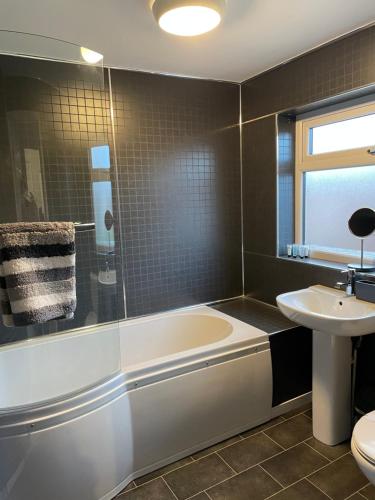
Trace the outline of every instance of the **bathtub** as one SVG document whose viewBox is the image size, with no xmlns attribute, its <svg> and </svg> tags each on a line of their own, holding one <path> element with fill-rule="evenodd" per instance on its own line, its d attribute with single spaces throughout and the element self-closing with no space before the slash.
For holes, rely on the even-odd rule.
<svg viewBox="0 0 375 500">
<path fill-rule="evenodd" d="M 203 306 L 76 331 L 12 345 L 0 350 L 0 500 L 110 500 L 133 479 L 270 419 L 272 396 L 272 373 L 269 343 L 266 333 L 209 307 Z"/>
</svg>

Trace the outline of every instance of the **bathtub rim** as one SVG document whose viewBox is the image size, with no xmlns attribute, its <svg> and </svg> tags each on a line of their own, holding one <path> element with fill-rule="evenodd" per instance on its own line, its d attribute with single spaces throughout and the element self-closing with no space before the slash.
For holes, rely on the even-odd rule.
<svg viewBox="0 0 375 500">
<path fill-rule="evenodd" d="M 269 334 L 260 329 L 242 321 L 221 311 L 215 309 L 209 306 L 199 306 L 190 311 L 190 315 L 199 316 L 207 316 L 221 319 L 230 324 L 231 328 L 231 332 L 221 340 L 209 343 L 202 343 L 201 345 L 182 351 L 178 351 L 154 358 L 140 362 L 127 365 L 124 352 L 121 352 L 121 366 L 123 372 L 136 371 L 140 373 L 146 372 L 153 361 L 157 360 L 163 366 L 169 366 L 177 359 L 193 359 L 207 352 L 218 354 L 231 350 L 258 344 L 269 340 Z M 162 319 L 166 317 L 181 317 L 185 316 L 185 309 L 182 310 L 154 315 L 143 318 L 136 318 L 122 323 L 125 330 L 128 327 L 146 325 L 156 320 Z M 120 326 L 120 348 L 121 346 L 121 328 Z"/>
<path fill-rule="evenodd" d="M 238 295 L 232 297 L 223 299 L 174 308 L 158 312 L 153 312 L 132 317 L 125 317 L 114 320 L 91 325 L 84 325 L 79 327 L 47 334 L 6 343 L 0 345 L 0 354 L 9 349 L 41 343 L 70 334 L 78 335 L 86 333 L 95 333 L 95 330 L 104 327 L 115 327 L 119 328 L 120 324 L 124 323 L 128 324 L 130 322 L 143 319 L 153 318 L 164 315 L 193 310 L 199 308 L 205 307 L 210 307 L 237 299 L 246 298 L 246 295 Z"/>
</svg>

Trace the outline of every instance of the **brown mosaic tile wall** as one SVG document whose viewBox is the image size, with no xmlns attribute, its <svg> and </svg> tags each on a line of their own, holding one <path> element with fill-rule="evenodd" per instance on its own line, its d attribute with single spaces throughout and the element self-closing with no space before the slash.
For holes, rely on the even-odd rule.
<svg viewBox="0 0 375 500">
<path fill-rule="evenodd" d="M 4 56 L 0 56 L 0 125 L 2 132 L 0 146 L 1 161 L 0 166 L 2 205 L 0 212 L 0 222 L 55 220 L 90 222 L 94 220 L 92 193 L 92 169 L 90 157 L 90 147 L 107 144 L 110 140 L 109 92 L 102 71 L 89 67 Z M 117 273 L 119 280 L 118 285 L 102 285 L 98 280 L 98 273 L 105 267 L 105 257 L 97 251 L 95 232 L 76 233 L 77 255 L 77 288 L 78 304 L 74 320 L 56 322 L 25 328 L 6 328 L 0 325 L 0 344 L 78 327 L 114 320 L 124 315 L 120 266 Z M 29 184 L 27 179 L 25 150 L 32 150 L 39 155 L 44 183 L 45 208 L 39 210 L 29 194 Z M 34 172 L 31 176 L 34 183 L 42 184 Z M 117 256 L 120 249 L 118 243 Z"/>
<path fill-rule="evenodd" d="M 249 80 L 241 84 L 243 126 L 244 224 L 245 264 L 245 291 L 254 298 L 275 304 L 276 294 L 319 283 L 331 286 L 339 279 L 339 272 L 315 266 L 286 261 L 277 258 L 278 252 L 284 254 L 286 245 L 294 240 L 294 137 L 293 116 L 276 116 L 282 110 L 290 110 L 290 114 L 322 105 L 336 102 L 339 95 L 341 101 L 353 95 L 351 91 L 365 87 L 368 95 L 375 86 L 375 27 L 370 27 L 307 54 Z"/>
<path fill-rule="evenodd" d="M 227 298 L 241 294 L 240 180 L 238 111 L 239 107 L 239 87 L 233 84 L 115 70 L 111 70 L 119 173 L 127 306 L 129 317 L 193 304 Z"/>
<path fill-rule="evenodd" d="M 127 289 L 128 315 L 133 316 L 235 296 L 241 294 L 241 266 L 239 128 L 239 86 L 231 84 L 169 77 L 122 71 L 112 71 L 112 76 L 118 152 L 120 202 L 118 206 L 110 120 L 110 97 L 107 71 L 102 75 L 89 67 L 4 56 L 0 56 L 0 163 L 2 205 L 0 222 L 23 220 L 67 220 L 89 222 L 93 220 L 91 146 L 111 145 L 111 171 L 114 214 L 117 220 L 116 251 L 117 286 L 105 286 L 98 282 L 98 272 L 104 268 L 106 258 L 97 251 L 94 232 L 77 234 L 77 281 L 78 307 L 74 321 L 49 323 L 28 328 L 8 329 L 0 326 L 0 344 L 124 317 L 121 258 L 124 256 L 124 277 Z M 44 178 L 46 207 L 38 211 L 27 195 L 24 149 L 39 150 Z M 120 254 L 119 223 L 122 227 L 124 254 Z"/>
<path fill-rule="evenodd" d="M 243 83 L 242 87 L 243 121 L 288 109 L 304 105 L 350 91 L 359 87 L 370 85 L 375 82 L 375 25 L 314 51 L 306 54 L 279 67 L 262 74 Z"/>
</svg>

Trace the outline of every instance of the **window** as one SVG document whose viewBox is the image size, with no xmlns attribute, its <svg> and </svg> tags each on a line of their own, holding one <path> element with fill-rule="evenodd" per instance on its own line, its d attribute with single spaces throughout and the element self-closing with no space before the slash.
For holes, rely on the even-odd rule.
<svg viewBox="0 0 375 500">
<path fill-rule="evenodd" d="M 352 213 L 359 208 L 364 207 L 375 208 L 375 104 L 367 104 L 312 118 L 298 120 L 296 126 L 296 176 L 295 193 L 296 241 L 310 246 L 311 257 L 346 263 L 359 260 L 360 241 L 348 230 L 347 222 Z M 375 235 L 366 239 L 365 248 L 366 252 L 365 257 L 368 262 L 375 262 Z"/>
<path fill-rule="evenodd" d="M 108 145 L 92 146 L 89 153 L 91 161 L 92 195 L 96 233 L 96 241 L 97 253 L 107 255 L 113 252 L 115 247 L 114 228 L 107 230 L 105 223 L 105 215 L 108 210 L 113 214 L 112 193 L 112 184 L 110 174 L 110 150 Z"/>
<path fill-rule="evenodd" d="M 93 169 L 110 169 L 110 151 L 108 145 L 104 145 L 100 146 L 96 146 L 91 148 L 91 164 Z"/>
</svg>

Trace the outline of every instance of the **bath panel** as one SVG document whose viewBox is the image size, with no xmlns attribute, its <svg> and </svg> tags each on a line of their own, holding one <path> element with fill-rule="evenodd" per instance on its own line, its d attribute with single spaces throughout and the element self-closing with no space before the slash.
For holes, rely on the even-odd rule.
<svg viewBox="0 0 375 500">
<path fill-rule="evenodd" d="M 268 336 L 262 331 L 208 307 L 199 307 L 171 314 L 164 314 L 122 323 L 121 329 L 122 371 L 111 379 L 81 392 L 46 402 L 20 406 L 11 410 L 2 407 L 0 414 L 0 500 L 10 500 L 52 498 L 56 500 L 76 499 L 87 500 L 106 500 L 112 498 L 133 479 L 270 419 L 272 399 L 272 373 Z M 86 335 L 98 336 L 111 329 L 110 324 L 79 335 L 70 343 L 75 350 L 81 335 L 83 343 Z M 59 334 L 55 342 L 70 339 L 69 334 Z M 150 343 L 150 333 L 158 336 L 158 343 Z M 191 336 L 189 340 L 184 339 L 182 333 Z"/>
</svg>

